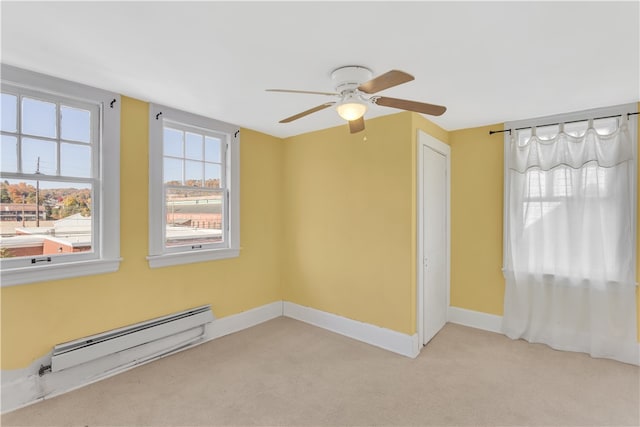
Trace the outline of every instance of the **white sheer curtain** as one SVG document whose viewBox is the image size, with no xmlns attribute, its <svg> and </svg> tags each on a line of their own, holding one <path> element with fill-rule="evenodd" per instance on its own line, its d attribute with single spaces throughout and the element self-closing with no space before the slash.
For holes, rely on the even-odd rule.
<svg viewBox="0 0 640 427">
<path fill-rule="evenodd" d="M 515 131 L 505 141 L 505 232 L 504 269 L 506 281 L 503 326 L 506 336 L 547 344 L 556 349 L 585 352 L 595 357 L 604 357 L 638 365 L 635 268 L 635 178 L 634 139 L 630 134 L 626 115 L 622 115 L 605 136 L 591 121 L 584 121 L 584 131 L 568 132 L 561 123 L 547 140 L 536 134 L 536 128 L 529 128 L 526 133 Z"/>
</svg>

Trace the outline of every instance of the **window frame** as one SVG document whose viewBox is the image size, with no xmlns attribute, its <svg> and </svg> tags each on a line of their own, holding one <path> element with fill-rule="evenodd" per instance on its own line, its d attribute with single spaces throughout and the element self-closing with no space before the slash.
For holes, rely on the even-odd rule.
<svg viewBox="0 0 640 427">
<path fill-rule="evenodd" d="M 503 273 L 506 272 L 507 254 L 510 253 L 509 240 L 510 217 L 508 204 L 511 180 L 508 179 L 510 167 L 509 161 L 510 157 L 510 142 L 511 136 L 509 130 L 517 132 L 520 128 L 542 127 L 546 125 L 580 121 L 595 120 L 599 118 L 607 118 L 620 115 L 620 120 L 626 120 L 629 134 L 632 140 L 633 157 L 634 159 L 629 176 L 632 196 L 631 204 L 633 221 L 632 222 L 632 234 L 634 241 L 632 248 L 632 260 L 637 260 L 637 244 L 636 240 L 638 224 L 638 135 L 638 115 L 629 113 L 637 113 L 638 103 L 625 104 L 543 117 L 508 122 L 504 124 L 503 161 L 504 168 L 503 173 L 504 180 L 503 191 Z M 556 200 L 564 197 L 541 197 L 540 200 L 552 199 Z M 637 274 L 637 266 L 634 261 L 634 275 Z"/>
<path fill-rule="evenodd" d="M 91 125 L 91 132 L 98 131 L 91 143 L 92 147 L 92 177 L 80 180 L 92 183 L 95 197 L 92 208 L 92 251 L 64 256 L 48 255 L 46 263 L 32 263 L 32 257 L 9 258 L 0 260 L 2 287 L 90 275 L 108 273 L 117 271 L 121 262 L 120 249 L 120 95 L 100 89 L 7 65 L 1 64 L 2 78 L 2 92 L 32 97 L 50 102 L 66 103 L 75 108 L 74 101 L 95 106 L 97 110 L 97 126 Z M 22 172 L 2 175 L 8 178 L 29 180 Z M 58 144 L 62 144 L 63 138 L 57 134 Z M 62 182 L 67 182 L 71 177 L 63 177 Z M 50 177 L 52 181 L 58 180 L 56 175 Z M 17 129 L 16 133 L 21 135 L 21 129 Z"/>
<path fill-rule="evenodd" d="M 149 113 L 149 254 L 147 258 L 150 267 L 155 268 L 238 257 L 240 255 L 240 140 L 238 127 L 224 122 L 157 104 L 150 104 Z M 199 129 L 207 133 L 226 136 L 227 148 L 221 151 L 226 155 L 220 159 L 225 163 L 221 168 L 226 180 L 225 197 L 227 202 L 222 213 L 225 225 L 223 232 L 223 243 L 178 246 L 167 248 L 165 244 L 166 220 L 165 201 L 163 133 L 166 121 L 168 128 L 173 124 L 184 128 Z"/>
</svg>

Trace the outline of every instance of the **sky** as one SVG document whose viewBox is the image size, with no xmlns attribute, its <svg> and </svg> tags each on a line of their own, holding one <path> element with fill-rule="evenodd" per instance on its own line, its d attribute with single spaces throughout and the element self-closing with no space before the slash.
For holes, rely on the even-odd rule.
<svg viewBox="0 0 640 427">
<path fill-rule="evenodd" d="M 0 156 L 1 172 L 20 172 L 19 161 L 23 173 L 38 173 L 44 176 L 40 183 L 41 188 L 62 188 L 70 185 L 46 180 L 46 176 L 58 176 L 82 178 L 91 178 L 91 134 L 92 126 L 96 126 L 97 109 L 93 111 L 76 106 L 61 104 L 24 96 L 20 106 L 18 97 L 10 93 L 2 93 L 0 129 L 2 133 Z M 222 175 L 221 154 L 221 142 L 218 138 L 175 129 L 166 128 L 164 134 L 164 167 L 165 181 L 210 180 L 220 180 Z M 76 182 L 72 186 L 76 188 L 89 188 L 89 185 Z M 23 138 L 20 143 L 16 134 L 20 127 Z M 9 179 L 10 184 L 25 180 Z"/>
<path fill-rule="evenodd" d="M 22 105 L 18 107 L 18 97 L 8 93 L 2 93 L 0 130 L 2 130 L 0 156 L 0 169 L 4 172 L 19 172 L 18 163 L 20 149 L 22 173 L 39 173 L 44 176 L 40 183 L 40 188 L 89 188 L 91 184 L 78 182 L 68 184 L 46 180 L 46 176 L 60 176 L 80 178 L 91 178 L 91 149 L 91 128 L 97 126 L 95 114 L 98 108 L 93 111 L 76 106 L 61 104 L 59 107 L 54 103 L 23 96 Z M 16 135 L 19 125 L 23 135 L 20 147 Z M 7 179 L 11 183 L 16 183 L 24 180 Z"/>
</svg>

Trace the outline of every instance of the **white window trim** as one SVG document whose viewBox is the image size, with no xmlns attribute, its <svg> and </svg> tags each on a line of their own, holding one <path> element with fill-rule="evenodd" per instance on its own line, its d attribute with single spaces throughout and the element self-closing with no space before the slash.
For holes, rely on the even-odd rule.
<svg viewBox="0 0 640 427">
<path fill-rule="evenodd" d="M 638 103 L 625 104 L 543 117 L 507 122 L 503 125 L 505 130 L 541 126 L 546 124 L 565 123 L 570 121 L 585 120 L 601 117 L 620 115 L 622 120 L 626 120 L 630 136 L 632 140 L 634 163 L 631 168 L 632 172 L 630 178 L 631 191 L 633 200 L 631 200 L 632 212 L 632 218 L 636 218 L 632 223 L 632 235 L 635 241 L 637 235 L 637 195 L 638 191 L 637 181 L 638 141 L 638 114 L 629 116 L 628 113 L 637 113 Z M 510 181 L 506 178 L 509 173 L 509 149 L 511 136 L 509 132 L 504 132 L 504 169 L 503 174 L 505 181 L 503 197 L 503 239 L 503 273 L 505 270 L 506 258 L 508 251 L 509 207 L 506 202 L 508 198 Z M 637 241 L 632 247 L 632 259 L 637 260 Z M 634 264 L 634 273 L 639 266 Z"/>
<path fill-rule="evenodd" d="M 240 250 L 240 146 L 239 129 L 233 125 L 157 104 L 151 104 L 149 110 L 149 255 L 147 259 L 151 268 L 163 267 L 231 258 L 239 256 Z M 224 248 L 208 249 L 187 249 L 183 251 L 165 251 L 163 238 L 165 223 L 163 219 L 164 205 L 163 164 L 163 121 L 159 118 L 165 118 L 171 121 L 224 133 L 229 135 L 228 178 L 227 186 L 229 190 L 228 213 L 229 223 L 228 244 Z"/>
<path fill-rule="evenodd" d="M 2 83 L 48 93 L 66 98 L 72 98 L 100 105 L 100 128 L 102 134 L 99 141 L 100 156 L 99 179 L 102 186 L 101 199 L 98 205 L 101 221 L 96 232 L 97 243 L 94 249 L 95 259 L 66 261 L 63 257 L 52 256 L 52 262 L 46 265 L 36 264 L 27 264 L 28 258 L 25 258 L 25 267 L 5 268 L 0 261 L 1 287 L 114 272 L 118 270 L 121 261 L 120 254 L 120 106 L 121 102 L 120 95 L 96 88 L 3 64 L 1 64 Z"/>
</svg>

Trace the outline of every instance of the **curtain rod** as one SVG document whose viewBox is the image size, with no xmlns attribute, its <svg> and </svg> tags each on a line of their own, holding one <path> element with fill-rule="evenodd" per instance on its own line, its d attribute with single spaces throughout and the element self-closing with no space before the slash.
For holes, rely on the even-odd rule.
<svg viewBox="0 0 640 427">
<path fill-rule="evenodd" d="M 553 123 L 540 125 L 517 128 L 514 130 L 518 130 L 529 129 L 535 127 L 541 127 L 550 126 L 569 123 L 575 123 L 585 121 L 590 119 L 582 119 L 578 120 L 575 120 L 563 122 Z M 505 129 L 503 130 L 499 130 L 495 131 L 493 130 L 489 131 L 489 136 L 497 133 L 509 132 L 510 135 L 513 129 Z M 623 115 L 619 114 L 615 115 L 594 118 L 591 120 L 596 120 L 609 118 L 620 117 Z M 628 120 L 631 115 L 638 115 L 640 112 L 636 112 L 632 113 L 626 113 Z"/>
</svg>

